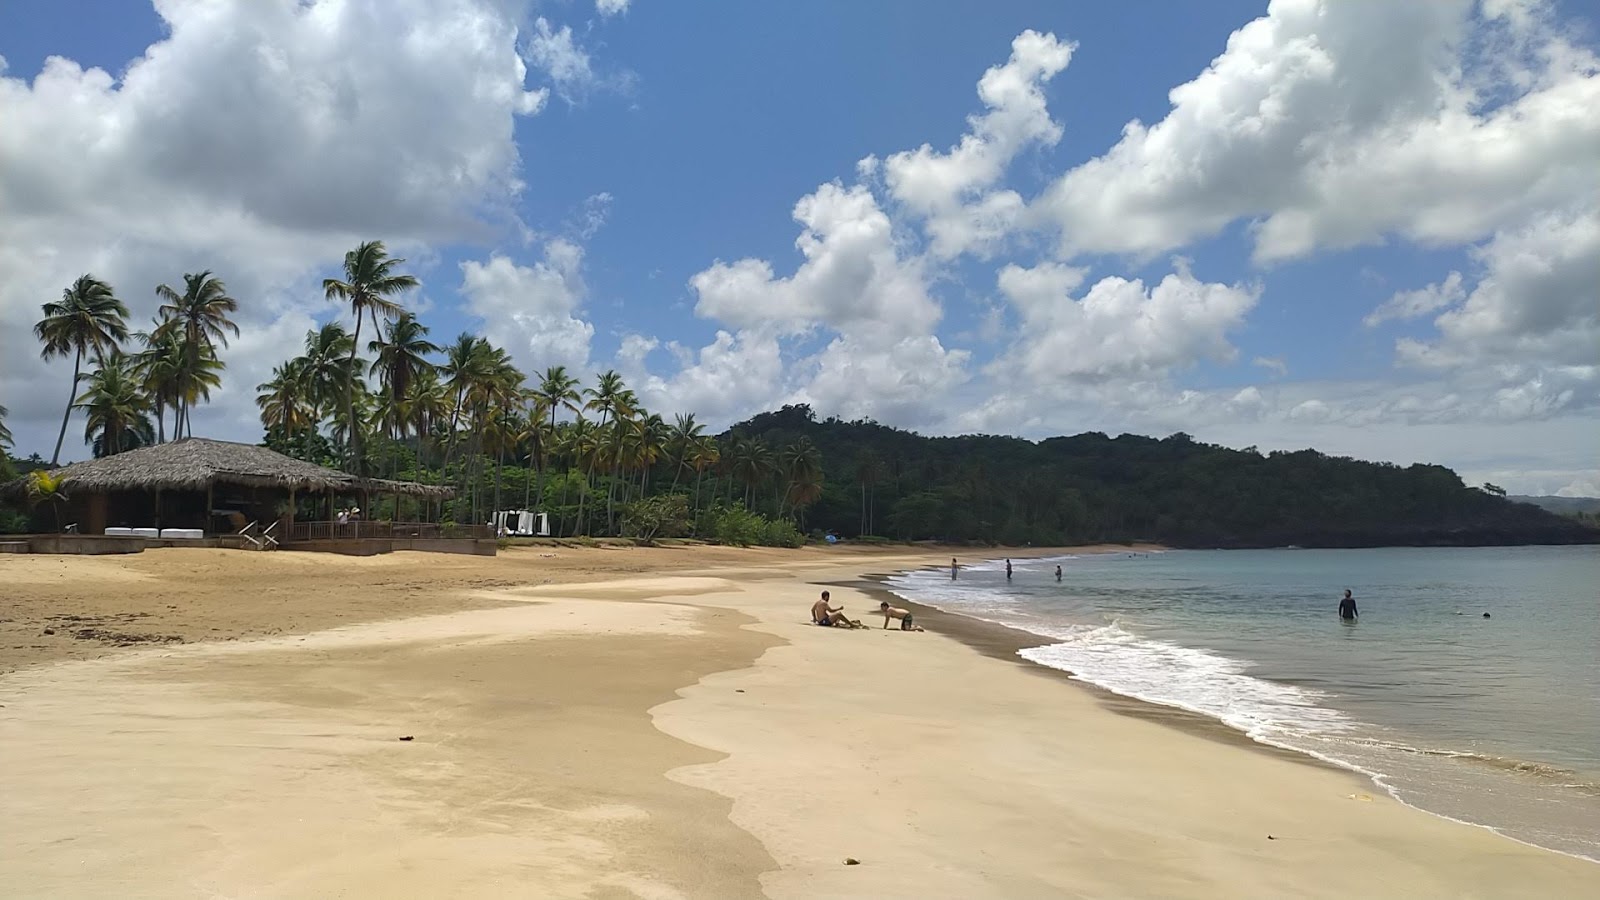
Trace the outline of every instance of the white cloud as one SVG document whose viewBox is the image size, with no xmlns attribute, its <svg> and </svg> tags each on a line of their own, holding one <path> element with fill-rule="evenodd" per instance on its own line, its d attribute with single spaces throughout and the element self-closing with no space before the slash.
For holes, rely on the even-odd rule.
<svg viewBox="0 0 1600 900">
<path fill-rule="evenodd" d="M 1501 233 L 1473 255 L 1483 267 L 1483 274 L 1464 303 L 1443 313 L 1435 321 L 1441 337 L 1432 343 L 1403 339 L 1397 346 L 1403 361 L 1426 367 L 1479 366 L 1492 363 L 1586 368 L 1600 370 L 1600 275 L 1600 208 L 1591 208 L 1578 214 L 1548 214 L 1521 229 Z"/>
<path fill-rule="evenodd" d="M 579 372 L 587 365 L 594 326 L 577 315 L 586 289 L 581 276 L 583 248 L 560 238 L 546 244 L 544 258 L 530 266 L 520 266 L 501 254 L 492 255 L 487 262 L 467 261 L 460 263 L 462 277 L 461 291 L 469 311 L 483 320 L 485 337 L 506 347 L 524 373 L 533 373 L 557 364 Z"/>
<path fill-rule="evenodd" d="M 1266 261 L 1379 240 L 1388 233 L 1435 245 L 1471 241 L 1600 186 L 1595 153 L 1600 144 L 1600 65 L 1592 54 L 1565 41 L 1544 4 L 1522 3 L 1475 17 L 1470 2 L 1352 3 L 1325 0 L 1274 0 L 1267 14 L 1233 33 L 1226 48 L 1199 77 L 1171 91 L 1172 111 L 1152 127 L 1133 120 L 1111 151 L 1067 172 L 1037 204 L 1037 212 L 1060 228 L 1062 252 L 1158 253 L 1215 234 L 1234 220 L 1256 218 L 1256 256 Z"/>
<path fill-rule="evenodd" d="M 679 360 L 679 370 L 669 378 L 653 374 L 646 370 L 640 350 L 653 340 L 636 336 L 624 340 L 623 353 L 619 355 L 619 370 L 647 406 L 665 415 L 680 412 L 694 412 L 705 423 L 727 424 L 775 407 L 775 402 L 784 396 L 789 375 L 777 336 L 767 329 L 733 331 L 718 330 L 712 342 L 696 351 L 671 343 L 667 348 Z"/>
<path fill-rule="evenodd" d="M 697 296 L 696 313 L 739 328 L 773 327 L 786 334 L 804 331 L 818 324 L 866 337 L 869 332 L 881 343 L 892 343 L 902 337 L 930 333 L 942 312 L 927 292 L 920 259 L 903 255 L 894 240 L 891 223 L 868 188 L 829 182 L 797 202 L 792 215 L 804 228 L 796 244 L 805 260 L 791 277 L 777 277 L 766 260 L 743 259 L 731 264 L 719 262 L 690 278 Z"/>
<path fill-rule="evenodd" d="M 1047 383 L 1158 378 L 1204 359 L 1231 361 L 1237 353 L 1226 336 L 1240 325 L 1259 297 L 1259 288 L 1199 282 L 1178 259 L 1175 272 L 1148 290 L 1142 281 L 1109 276 L 1096 283 L 1078 300 L 1070 294 L 1083 281 L 1083 270 L 1047 262 L 1030 269 L 1011 264 L 999 271 L 998 287 L 1020 313 L 1022 321 L 1016 345 L 996 366 L 996 372 L 1014 367 L 1029 378 Z"/>
<path fill-rule="evenodd" d="M 990 190 L 1017 154 L 1030 145 L 1053 146 L 1062 136 L 1062 127 L 1050 118 L 1042 87 L 1067 66 L 1077 45 L 1029 30 L 1014 39 L 1009 61 L 986 71 L 978 83 L 978 93 L 988 112 L 968 119 L 969 130 L 948 152 L 936 152 L 929 144 L 889 156 L 883 165 L 890 195 L 912 214 L 925 220 L 933 254 L 946 259 L 967 252 L 988 253 L 1011 229 L 1026 205 L 1014 190 Z M 860 162 L 857 169 L 865 178 L 877 171 L 875 157 Z"/>
<path fill-rule="evenodd" d="M 817 367 L 811 381 L 796 392 L 793 399 L 829 413 L 847 418 L 871 418 L 908 427 L 943 427 L 949 416 L 953 391 L 967 381 L 970 352 L 945 348 L 935 335 L 907 337 L 887 346 L 865 345 L 847 336 L 838 337 L 808 363 Z"/>
<path fill-rule="evenodd" d="M 196 430 L 254 438 L 252 393 L 274 363 L 296 351 L 303 324 L 332 311 L 306 285 L 359 241 L 382 236 L 396 255 L 415 255 L 431 242 L 471 240 L 512 215 L 510 203 L 522 190 L 513 119 L 539 110 L 545 94 L 528 90 L 514 25 L 493 0 L 271 3 L 220 0 L 206 3 L 159 3 L 168 34 L 128 65 L 120 78 L 53 56 L 34 79 L 0 75 L 0 80 L 0 331 L 0 387 L 22 450 L 50 449 L 65 393 L 66 368 L 41 365 L 30 330 L 42 303 L 86 271 L 112 282 L 142 328 L 156 308 L 155 285 L 203 268 L 215 269 L 240 301 L 241 338 L 226 353 L 225 390 L 196 414 Z M 75 422 L 66 450 L 81 456 L 81 422 Z M 47 388 L 54 400 L 32 403 Z"/>
<path fill-rule="evenodd" d="M 1460 272 L 1451 271 L 1443 282 L 1432 284 L 1418 290 L 1398 292 L 1367 316 L 1363 321 L 1367 326 L 1372 327 L 1389 320 L 1407 320 L 1417 318 L 1456 304 L 1466 297 Z"/>
<path fill-rule="evenodd" d="M 1288 365 L 1282 357 L 1272 357 L 1256 356 L 1251 363 L 1268 371 L 1280 378 L 1285 377 L 1288 373 Z"/>
<path fill-rule="evenodd" d="M 630 0 L 596 0 L 596 9 L 602 17 L 610 17 L 627 12 L 630 5 Z"/>
<path fill-rule="evenodd" d="M 528 61 L 548 75 L 565 97 L 570 99 L 593 85 L 596 80 L 589 55 L 575 40 L 570 26 L 555 27 L 542 15 L 534 21 L 534 31 L 527 44 Z"/>
</svg>

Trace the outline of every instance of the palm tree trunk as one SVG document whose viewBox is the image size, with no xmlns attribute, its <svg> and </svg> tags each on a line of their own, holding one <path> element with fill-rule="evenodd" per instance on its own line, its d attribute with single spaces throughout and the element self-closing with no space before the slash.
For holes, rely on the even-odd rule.
<svg viewBox="0 0 1600 900">
<path fill-rule="evenodd" d="M 76 388 L 78 384 L 81 372 L 81 364 L 84 352 L 80 346 L 75 357 L 74 374 L 68 401 L 65 409 L 57 443 L 51 459 L 52 468 L 57 465 L 74 401 L 76 397 Z"/>
<path fill-rule="evenodd" d="M 356 326 L 352 348 L 349 354 L 347 363 L 346 406 L 347 419 L 346 444 L 347 456 L 353 472 L 360 475 L 360 447 L 359 430 L 356 426 L 354 412 L 353 397 L 356 374 L 355 359 L 360 343 L 360 335 L 363 318 L 359 309 L 356 312 Z"/>
</svg>

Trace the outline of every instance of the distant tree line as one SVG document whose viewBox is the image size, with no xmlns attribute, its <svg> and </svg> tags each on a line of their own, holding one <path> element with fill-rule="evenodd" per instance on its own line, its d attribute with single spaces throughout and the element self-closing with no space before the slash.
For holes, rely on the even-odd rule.
<svg viewBox="0 0 1600 900">
<path fill-rule="evenodd" d="M 468 332 L 441 346 L 400 298 L 419 283 L 375 240 L 347 252 L 341 277 L 323 280 L 324 295 L 349 308 L 349 325 L 334 320 L 306 333 L 302 353 L 282 362 L 256 390 L 266 447 L 352 472 L 456 487 L 452 502 L 387 497 L 371 517 L 483 522 L 497 509 L 529 508 L 547 511 L 559 536 L 699 537 L 734 543 L 798 544 L 802 534 L 1037 545 L 1144 540 L 1197 547 L 1426 545 L 1596 542 L 1594 522 L 1565 518 L 1506 498 L 1499 486 L 1467 487 L 1449 468 L 1365 462 L 1307 451 L 1262 453 L 1199 443 L 1182 433 L 1162 439 L 1089 433 L 1034 442 L 1005 436 L 928 437 L 866 421 L 820 420 L 808 406 L 785 406 L 712 435 L 688 412 L 670 422 L 647 410 L 617 372 L 607 370 L 587 386 L 558 365 L 530 375 L 517 368 L 507 350 Z M 192 410 L 220 385 L 237 302 L 212 272 L 202 271 L 155 290 L 162 304 L 148 331 L 129 330 L 126 307 L 108 284 L 86 274 L 45 305 L 35 329 L 43 357 L 73 360 L 71 389 L 50 466 L 58 462 L 72 410 L 85 412 L 85 443 L 100 457 L 192 434 Z M 0 479 L 45 465 L 37 456 L 20 465 L 0 452 Z M 0 406 L 0 451 L 12 442 Z M 0 529 L 21 527 L 14 511 Z"/>
</svg>

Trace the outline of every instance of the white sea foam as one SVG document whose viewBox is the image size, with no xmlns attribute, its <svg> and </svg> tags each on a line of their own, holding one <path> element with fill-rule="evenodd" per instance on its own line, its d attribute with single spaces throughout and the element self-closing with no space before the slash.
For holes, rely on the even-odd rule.
<svg viewBox="0 0 1600 900">
<path fill-rule="evenodd" d="M 1061 642 L 1020 651 L 1022 657 L 1039 664 L 1068 671 L 1080 679 L 1130 697 L 1176 707 L 1213 717 L 1253 737 L 1280 740 L 1294 732 L 1326 733 L 1345 730 L 1351 724 L 1346 716 L 1321 704 L 1321 692 L 1249 676 L 1247 664 L 1212 652 L 1145 638 L 1115 623 L 1085 630 Z"/>
<path fill-rule="evenodd" d="M 1575 772 L 1472 751 L 1428 746 L 1396 740 L 1389 731 L 1352 718 L 1332 705 L 1339 699 L 1314 688 L 1253 676 L 1254 664 L 1217 651 L 1180 645 L 1148 635 L 1138 622 L 1112 617 L 1092 593 L 1077 598 L 1040 592 L 1055 585 L 1046 579 L 1021 578 L 1015 586 L 996 577 L 1005 567 L 1001 559 L 962 565 L 963 577 L 952 581 L 941 571 L 924 570 L 890 578 L 885 587 L 908 600 L 1022 630 L 1040 636 L 1040 645 L 1018 651 L 1028 661 L 1072 673 L 1076 678 L 1124 696 L 1186 710 L 1218 720 L 1260 742 L 1306 754 L 1365 775 L 1390 796 L 1450 820 L 1483 827 L 1516 840 L 1592 861 L 1600 861 L 1593 833 L 1579 824 L 1546 825 L 1550 804 L 1568 805 L 1573 794 L 1592 798 L 1600 784 Z M 1065 558 L 1012 561 L 1018 573 L 1048 573 Z M 1522 779 L 1514 793 L 1500 780 L 1506 776 Z"/>
</svg>

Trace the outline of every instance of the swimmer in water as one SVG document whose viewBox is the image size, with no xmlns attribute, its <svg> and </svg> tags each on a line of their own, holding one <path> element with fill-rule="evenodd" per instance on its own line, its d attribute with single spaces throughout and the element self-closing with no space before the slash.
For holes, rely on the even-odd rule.
<svg viewBox="0 0 1600 900">
<path fill-rule="evenodd" d="M 1343 597 L 1339 603 L 1338 612 L 1341 619 L 1347 622 L 1353 622 L 1358 620 L 1359 614 L 1357 607 L 1350 590 L 1346 589 Z"/>
</svg>

